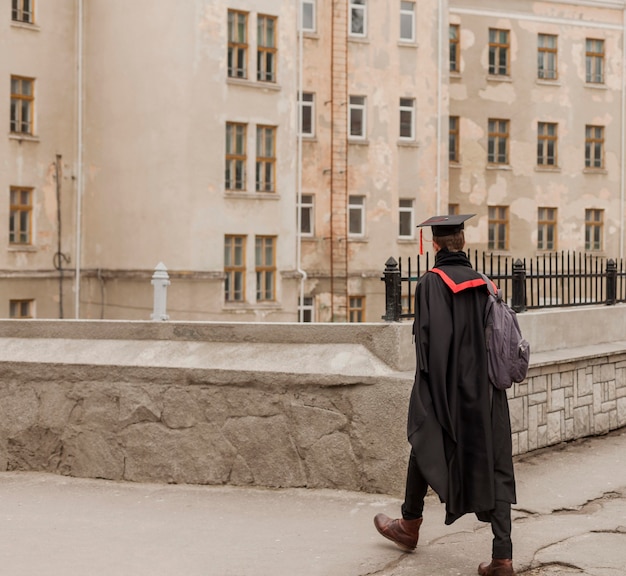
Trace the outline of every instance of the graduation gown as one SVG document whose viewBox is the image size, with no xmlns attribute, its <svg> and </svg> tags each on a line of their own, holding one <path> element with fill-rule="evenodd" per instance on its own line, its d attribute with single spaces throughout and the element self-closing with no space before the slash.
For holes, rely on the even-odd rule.
<svg viewBox="0 0 626 576">
<path fill-rule="evenodd" d="M 436 254 L 435 265 L 440 273 L 430 272 L 423 275 L 416 288 L 414 333 L 417 362 L 415 379 L 410 399 L 407 432 L 420 472 L 446 506 L 446 524 L 450 524 L 469 511 L 482 517 L 495 507 L 496 500 L 515 503 L 515 483 L 513 469 L 510 419 L 506 391 L 498 390 L 489 383 L 487 369 L 487 353 L 484 334 L 483 315 L 488 293 L 483 278 L 473 270 L 465 253 L 441 250 Z"/>
</svg>

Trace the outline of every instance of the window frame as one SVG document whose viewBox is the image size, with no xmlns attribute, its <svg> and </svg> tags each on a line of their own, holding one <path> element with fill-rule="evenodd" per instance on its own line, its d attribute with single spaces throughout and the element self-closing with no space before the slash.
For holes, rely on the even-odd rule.
<svg viewBox="0 0 626 576">
<path fill-rule="evenodd" d="M 14 319 L 30 319 L 35 318 L 35 299 L 9 299 L 9 318 Z M 22 308 L 26 304 L 28 311 L 27 315 L 22 313 Z M 20 314 L 18 315 L 14 314 L 14 310 L 19 306 L 20 308 Z"/>
<path fill-rule="evenodd" d="M 278 43 L 278 17 L 266 14 L 257 14 L 257 81 L 267 83 L 277 83 Z"/>
<path fill-rule="evenodd" d="M 558 35 L 552 34 L 538 33 L 537 38 L 537 79 L 544 80 L 554 81 L 558 79 Z M 544 42 L 549 39 L 554 41 L 554 46 L 549 46 Z"/>
<path fill-rule="evenodd" d="M 365 140 L 367 132 L 367 100 L 366 96 L 358 95 L 349 95 L 348 126 L 348 138 L 351 140 Z M 353 125 L 358 124 L 358 118 L 354 117 L 360 113 L 360 118 L 361 132 L 358 134 L 353 134 L 352 129 Z M 357 103 L 356 98 L 361 101 Z"/>
<path fill-rule="evenodd" d="M 539 121 L 537 124 L 537 166 L 544 168 L 554 168 L 558 167 L 558 123 L 552 122 L 545 122 Z M 550 155 L 550 148 L 552 148 L 552 155 Z M 551 128 L 554 132 L 550 133 Z"/>
<path fill-rule="evenodd" d="M 277 127 L 266 125 L 256 125 L 256 152 L 255 175 L 255 188 L 256 192 L 265 193 L 275 193 L 277 188 L 276 179 L 276 153 Z M 271 150 L 267 150 L 268 141 L 266 137 L 271 134 Z"/>
<path fill-rule="evenodd" d="M 315 92 L 303 92 L 299 94 L 299 106 L 300 116 L 299 120 L 300 134 L 304 137 L 312 138 L 316 136 L 315 115 Z M 304 131 L 305 119 L 305 111 L 307 111 L 309 116 L 310 131 L 306 132 Z M 310 97 L 310 100 L 306 100 L 305 97 Z"/>
<path fill-rule="evenodd" d="M 14 247 L 33 246 L 33 224 L 34 188 L 30 187 L 25 187 L 11 186 L 9 202 L 10 206 L 9 217 L 9 246 Z M 21 201 L 25 194 L 28 199 L 26 203 Z M 26 240 L 18 240 L 19 237 L 24 237 Z M 22 219 L 25 218 L 25 223 Z M 25 225 L 25 232 L 23 229 Z"/>
<path fill-rule="evenodd" d="M 350 194 L 348 197 L 348 236 L 351 238 L 363 238 L 365 235 L 365 195 Z M 358 217 L 358 231 L 354 231 L 352 225 L 357 222 L 357 220 L 353 220 L 353 216 Z"/>
<path fill-rule="evenodd" d="M 497 205 L 488 206 L 488 249 L 498 251 L 507 251 L 509 248 L 509 213 L 510 215 L 509 206 Z"/>
<path fill-rule="evenodd" d="M 255 266 L 256 288 L 256 302 L 276 302 L 276 281 L 277 277 L 276 258 L 276 243 L 277 237 L 268 235 L 259 235 L 255 237 Z M 269 247 L 271 254 L 270 262 L 267 261 L 267 253 Z"/>
<path fill-rule="evenodd" d="M 362 323 L 366 321 L 366 295 L 349 295 L 348 298 L 348 311 L 347 309 L 348 316 L 347 320 L 351 323 Z"/>
<path fill-rule="evenodd" d="M 315 237 L 315 194 L 302 193 L 299 199 L 300 221 L 300 237 Z M 309 230 L 304 231 L 303 226 L 305 221 L 304 214 L 308 213 Z"/>
<path fill-rule="evenodd" d="M 315 314 L 315 296 L 309 295 L 302 298 L 298 297 L 298 321 L 302 323 L 314 323 L 316 315 Z"/>
<path fill-rule="evenodd" d="M 33 78 L 16 75 L 11 75 L 10 80 L 10 134 L 34 136 L 34 113 L 35 91 L 35 79 Z M 24 82 L 28 84 L 30 88 L 30 94 L 24 94 L 23 91 Z M 28 119 L 24 122 L 24 107 L 26 107 Z M 16 87 L 19 86 L 19 90 L 14 92 L 14 82 Z"/>
<path fill-rule="evenodd" d="M 460 73 L 460 24 L 449 24 L 449 72 L 456 73 Z M 453 36 L 453 30 L 455 31 Z"/>
<path fill-rule="evenodd" d="M 592 170 L 603 170 L 605 166 L 605 153 L 604 149 L 605 137 L 605 127 L 598 125 L 585 125 L 585 169 Z M 598 155 L 599 157 L 599 165 L 598 162 Z M 591 133 L 593 130 L 594 134 Z"/>
<path fill-rule="evenodd" d="M 416 123 L 416 116 L 415 112 L 416 106 L 416 98 L 408 98 L 400 97 L 399 102 L 399 139 L 403 141 L 415 141 Z M 408 126 L 410 130 L 410 135 L 403 135 L 403 128 Z M 403 121 L 403 116 L 407 115 L 409 116 L 409 121 Z"/>
<path fill-rule="evenodd" d="M 411 240 L 415 239 L 415 200 L 412 198 L 400 198 L 398 208 L 399 213 L 398 228 L 398 239 Z M 406 220 L 407 216 L 408 213 L 408 223 L 405 222 L 405 227 L 408 227 L 408 234 L 403 234 L 403 215 Z"/>
<path fill-rule="evenodd" d="M 228 47 L 227 74 L 229 78 L 244 79 L 248 79 L 248 53 L 249 49 L 248 38 L 248 19 L 249 13 L 244 11 L 228 9 Z M 238 31 L 240 24 L 236 19 L 243 16 L 243 38 L 239 37 Z M 243 69 L 233 63 L 240 61 L 240 54 L 243 54 L 242 61 Z"/>
<path fill-rule="evenodd" d="M 246 168 L 247 162 L 247 124 L 238 122 L 226 122 L 225 141 L 225 190 L 229 192 L 240 192 L 247 190 L 247 172 Z M 236 174 L 239 166 L 241 170 L 241 184 L 238 188 Z M 243 128 L 243 135 L 236 134 L 229 136 L 229 131 L 237 130 Z M 243 151 L 236 150 L 238 141 L 242 141 Z M 235 150 L 229 150 L 229 141 L 235 145 Z M 230 183 L 235 182 L 234 188 Z"/>
<path fill-rule="evenodd" d="M 23 24 L 35 24 L 35 4 L 34 0 L 12 0 L 11 15 L 11 21 Z M 26 4 L 28 4 L 28 9 L 24 9 Z M 27 14 L 27 18 L 23 17 Z"/>
<path fill-rule="evenodd" d="M 349 0 L 349 4 L 348 33 L 349 37 L 358 38 L 367 38 L 367 20 L 368 20 L 367 0 Z M 354 31 L 355 23 L 358 23 L 357 16 L 359 12 L 362 14 L 361 22 L 362 32 Z"/>
<path fill-rule="evenodd" d="M 600 252 L 604 250 L 604 209 L 590 208 L 592 209 L 585 209 L 585 251 Z M 593 241 L 590 239 L 593 235 Z"/>
<path fill-rule="evenodd" d="M 246 302 L 246 261 L 247 239 L 246 235 L 228 234 L 224 236 L 224 303 L 231 303 Z M 238 249 L 241 254 L 241 263 L 236 257 Z M 240 289 L 236 289 L 239 281 Z M 237 247 L 237 242 L 241 243 Z M 233 297 L 229 297 L 232 293 Z"/>
<path fill-rule="evenodd" d="M 596 38 L 585 38 L 585 82 L 589 84 L 605 84 L 605 40 Z M 594 49 L 594 48 L 601 48 L 600 52 Z"/>
<path fill-rule="evenodd" d="M 510 30 L 498 28 L 489 28 L 488 72 L 489 76 L 502 76 L 506 77 L 510 76 Z M 506 33 L 506 41 L 503 43 L 499 37 L 502 33 Z M 503 54 L 506 61 L 503 69 L 501 61 Z M 492 32 L 495 36 L 492 40 Z"/>
<path fill-rule="evenodd" d="M 488 139 L 487 156 L 488 164 L 495 166 L 509 165 L 509 147 L 510 123 L 509 119 L 491 118 L 488 121 Z M 501 146 L 504 142 L 504 152 L 501 151 Z"/>
<path fill-rule="evenodd" d="M 541 206 L 537 208 L 537 251 L 557 251 L 558 208 L 554 207 L 545 207 Z"/>
<path fill-rule="evenodd" d="M 448 158 L 449 162 L 456 164 L 460 163 L 460 117 L 452 115 L 449 119 Z"/>
<path fill-rule="evenodd" d="M 399 40 L 403 42 L 414 43 L 416 40 L 416 20 L 415 16 L 416 12 L 416 2 L 412 0 L 400 0 L 400 17 Z M 403 26 L 409 21 L 410 31 L 410 37 L 403 37 Z M 409 5 L 411 6 L 410 10 L 406 7 Z"/>
<path fill-rule="evenodd" d="M 317 31 L 316 22 L 316 0 L 301 0 L 301 11 L 300 15 L 301 19 L 301 31 L 307 33 L 314 33 Z M 311 26 L 306 28 L 305 23 L 305 6 L 310 7 L 310 12 Z"/>
</svg>

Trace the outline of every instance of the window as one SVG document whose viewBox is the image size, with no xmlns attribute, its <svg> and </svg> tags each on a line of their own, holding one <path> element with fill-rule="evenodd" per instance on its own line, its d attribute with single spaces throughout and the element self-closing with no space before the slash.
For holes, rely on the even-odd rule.
<svg viewBox="0 0 626 576">
<path fill-rule="evenodd" d="M 491 164 L 508 164 L 508 143 L 509 121 L 498 119 L 489 119 L 488 124 L 488 162 Z"/>
<path fill-rule="evenodd" d="M 415 120 L 415 100 L 411 98 L 400 98 L 400 139 L 407 140 L 414 140 L 415 136 L 414 132 Z"/>
<path fill-rule="evenodd" d="M 348 231 L 350 236 L 364 236 L 365 220 L 365 198 L 362 196 L 350 195 L 349 198 L 348 215 L 349 227 Z"/>
<path fill-rule="evenodd" d="M 301 0 L 301 24 L 302 30 L 306 32 L 316 32 L 316 0 Z"/>
<path fill-rule="evenodd" d="M 276 63 L 277 59 L 276 42 L 276 18 L 271 16 L 265 16 L 259 15 L 257 22 L 257 40 L 258 44 L 257 55 L 257 80 L 265 82 L 276 82 Z"/>
<path fill-rule="evenodd" d="M 276 190 L 275 183 L 275 166 L 276 162 L 275 153 L 276 128 L 268 126 L 257 126 L 257 148 L 256 171 L 256 191 L 263 192 L 273 192 Z"/>
<path fill-rule="evenodd" d="M 225 179 L 225 190 L 237 190 L 241 191 L 246 189 L 246 141 L 247 125 L 238 123 L 226 123 L 226 156 Z"/>
<path fill-rule="evenodd" d="M 451 24 L 449 27 L 449 59 L 450 57 L 449 68 L 450 72 L 460 72 L 460 26 L 456 24 Z"/>
<path fill-rule="evenodd" d="M 458 163 L 460 158 L 459 157 L 459 136 L 460 138 L 459 124 L 460 124 L 458 116 L 449 116 L 449 161 L 451 162 Z"/>
<path fill-rule="evenodd" d="M 245 266 L 246 240 L 246 236 L 226 235 L 224 241 L 224 262 L 225 284 L 225 302 L 240 302 L 245 300 L 245 281 L 246 271 Z"/>
<path fill-rule="evenodd" d="M 508 250 L 508 229 L 509 225 L 508 220 L 508 206 L 490 206 L 488 209 L 488 248 L 492 250 Z"/>
<path fill-rule="evenodd" d="M 460 209 L 459 204 L 455 203 L 449 203 L 448 206 L 448 215 L 459 215 L 460 213 Z"/>
<path fill-rule="evenodd" d="M 349 322 L 365 322 L 365 296 L 349 296 L 348 319 Z"/>
<path fill-rule="evenodd" d="M 350 27 L 349 32 L 351 36 L 364 37 L 366 36 L 367 22 L 367 7 L 366 0 L 350 0 L 349 9 L 350 7 L 349 25 Z"/>
<path fill-rule="evenodd" d="M 366 134 L 365 96 L 349 96 L 349 137 L 357 139 L 364 139 Z"/>
<path fill-rule="evenodd" d="M 538 79 L 544 79 L 553 80 L 557 79 L 557 36 L 549 34 L 538 34 Z"/>
<path fill-rule="evenodd" d="M 315 99 L 313 93 L 303 92 L 300 99 L 300 111 L 301 117 L 300 119 L 301 135 L 311 137 L 315 135 Z"/>
<path fill-rule="evenodd" d="M 247 54 L 248 50 L 247 37 L 247 13 L 232 10 L 228 10 L 228 76 L 235 78 L 247 78 Z"/>
<path fill-rule="evenodd" d="M 586 39 L 586 82 L 591 83 L 604 83 L 604 40 L 590 39 Z"/>
<path fill-rule="evenodd" d="M 538 129 L 537 154 L 537 165 L 552 167 L 557 166 L 557 123 L 538 122 Z"/>
<path fill-rule="evenodd" d="M 600 209 L 587 209 L 585 212 L 585 250 L 600 251 L 603 247 L 602 243 L 603 231 L 603 217 L 604 211 Z"/>
<path fill-rule="evenodd" d="M 33 193 L 32 189 L 26 188 L 16 188 L 12 187 L 10 190 L 10 210 L 9 233 L 9 243 L 13 245 L 32 245 L 32 227 L 31 222 L 33 202 Z"/>
<path fill-rule="evenodd" d="M 489 74 L 498 76 L 502 75 L 506 76 L 509 75 L 509 30 L 489 29 Z"/>
<path fill-rule="evenodd" d="M 537 250 L 556 250 L 557 208 L 539 207 L 538 211 Z"/>
<path fill-rule="evenodd" d="M 311 296 L 306 296 L 299 300 L 299 321 L 307 323 L 315 322 L 315 315 L 314 298 Z"/>
<path fill-rule="evenodd" d="M 255 239 L 255 261 L 256 283 L 256 302 L 271 301 L 275 301 L 275 281 L 276 275 L 275 252 L 275 244 L 276 238 L 271 236 L 257 236 Z"/>
<path fill-rule="evenodd" d="M 406 1 L 402 0 L 400 3 L 400 39 L 405 41 L 414 42 L 415 40 L 415 1 Z"/>
<path fill-rule="evenodd" d="M 399 199 L 399 238 L 414 238 L 414 199 Z"/>
<path fill-rule="evenodd" d="M 10 125 L 10 133 L 33 135 L 33 129 L 34 84 L 34 79 L 15 76 L 11 76 Z"/>
<path fill-rule="evenodd" d="M 33 4 L 33 0 L 12 0 L 12 20 L 17 22 L 30 23 L 34 23 Z"/>
<path fill-rule="evenodd" d="M 33 318 L 34 316 L 34 300 L 30 299 L 24 300 L 10 300 L 9 306 L 10 318 L 22 319 Z"/>
<path fill-rule="evenodd" d="M 311 194 L 302 194 L 300 204 L 300 231 L 302 236 L 307 236 L 309 237 L 314 235 L 314 196 Z"/>
<path fill-rule="evenodd" d="M 600 126 L 593 126 L 587 125 L 585 133 L 585 168 L 596 168 L 600 169 L 604 167 L 604 156 L 603 152 L 604 144 L 604 127 Z"/>
</svg>

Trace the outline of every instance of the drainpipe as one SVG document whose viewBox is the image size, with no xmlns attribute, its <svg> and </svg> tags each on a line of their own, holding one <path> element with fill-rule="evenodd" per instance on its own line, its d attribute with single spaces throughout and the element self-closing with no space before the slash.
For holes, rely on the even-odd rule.
<svg viewBox="0 0 626 576">
<path fill-rule="evenodd" d="M 436 175 L 436 214 L 441 214 L 441 181 L 442 143 L 442 107 L 443 65 L 443 25 L 444 21 L 443 6 L 443 0 L 438 0 L 438 62 L 437 113 L 437 152 Z"/>
<path fill-rule="evenodd" d="M 75 318 L 80 319 L 80 289 L 82 232 L 81 228 L 82 216 L 83 172 L 83 6 L 83 0 L 77 0 L 77 12 L 78 16 L 77 31 L 77 151 L 76 170 L 77 174 L 76 179 L 77 192 L 76 197 L 76 229 L 75 233 L 76 245 L 75 249 L 76 253 L 75 260 Z"/>
<path fill-rule="evenodd" d="M 624 250 L 625 202 L 625 182 L 626 134 L 626 41 L 626 8 L 623 12 L 622 53 L 622 98 L 621 121 L 621 146 L 620 155 L 621 153 L 620 172 L 620 231 L 619 254 L 620 261 L 624 256 Z"/>
<path fill-rule="evenodd" d="M 300 290 L 298 312 L 298 321 L 303 323 L 304 315 L 304 299 L 305 283 L 307 278 L 307 274 L 301 267 L 302 238 L 301 223 L 302 215 L 301 211 L 302 197 L 302 161 L 303 157 L 302 144 L 302 119 L 303 77 L 303 10 L 301 1 L 298 5 L 298 14 L 297 18 L 298 24 L 298 92 L 299 96 L 297 110 L 297 147 L 298 151 L 297 160 L 297 177 L 296 188 L 297 194 L 296 227 L 296 237 L 297 241 L 296 250 L 296 267 L 297 271 L 300 275 Z"/>
</svg>

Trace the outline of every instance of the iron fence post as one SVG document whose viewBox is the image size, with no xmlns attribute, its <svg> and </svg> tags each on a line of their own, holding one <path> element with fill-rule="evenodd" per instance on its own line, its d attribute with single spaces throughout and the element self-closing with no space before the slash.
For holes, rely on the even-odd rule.
<svg viewBox="0 0 626 576">
<path fill-rule="evenodd" d="M 607 263 L 606 272 L 606 277 L 607 281 L 606 286 L 606 305 L 615 305 L 617 301 L 617 264 L 615 260 L 609 259 Z"/>
<path fill-rule="evenodd" d="M 401 279 L 399 267 L 397 262 L 392 256 L 385 262 L 385 269 L 381 280 L 385 282 L 385 292 L 386 312 L 382 319 L 389 322 L 396 322 L 400 320 L 401 308 Z"/>
<path fill-rule="evenodd" d="M 518 258 L 513 264 L 513 269 L 512 273 L 513 277 L 512 284 L 512 309 L 517 313 L 526 311 L 526 272 L 524 263 Z"/>
</svg>

